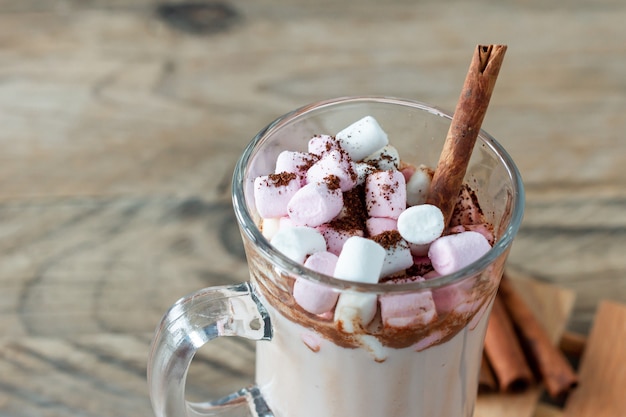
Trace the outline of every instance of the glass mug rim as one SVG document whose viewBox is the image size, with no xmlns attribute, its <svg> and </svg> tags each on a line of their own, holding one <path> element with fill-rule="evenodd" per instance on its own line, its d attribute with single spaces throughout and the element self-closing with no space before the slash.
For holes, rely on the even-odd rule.
<svg viewBox="0 0 626 417">
<path fill-rule="evenodd" d="M 524 189 L 520 173 L 507 151 L 489 134 L 481 129 L 477 140 L 489 147 L 504 165 L 510 178 L 513 194 L 513 200 L 511 216 L 504 232 L 487 253 L 476 261 L 454 273 L 422 281 L 391 285 L 380 283 L 362 283 L 347 281 L 313 271 L 290 259 L 272 246 L 257 226 L 248 208 L 244 191 L 248 165 L 265 139 L 279 129 L 312 113 L 322 109 L 354 103 L 375 103 L 408 107 L 450 120 L 453 116 L 438 108 L 416 100 L 385 96 L 348 96 L 324 100 L 302 106 L 277 118 L 256 134 L 252 140 L 246 147 L 235 166 L 232 182 L 232 200 L 236 217 L 241 231 L 265 259 L 270 260 L 282 273 L 286 273 L 331 287 L 337 290 L 345 290 L 381 294 L 411 292 L 437 288 L 454 284 L 479 273 L 485 269 L 509 248 L 520 226 L 524 210 Z"/>
</svg>

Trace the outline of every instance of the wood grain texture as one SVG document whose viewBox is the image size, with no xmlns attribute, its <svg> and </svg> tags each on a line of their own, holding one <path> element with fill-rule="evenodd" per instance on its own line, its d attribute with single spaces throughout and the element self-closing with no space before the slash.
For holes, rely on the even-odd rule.
<svg viewBox="0 0 626 417">
<path fill-rule="evenodd" d="M 539 404 L 535 413 L 533 417 L 562 417 L 563 413 L 562 409 L 558 407 L 552 405 L 546 404 Z"/>
<path fill-rule="evenodd" d="M 600 304 L 584 353 L 580 369 L 580 382 L 579 386 L 568 399 L 563 415 L 565 417 L 580 417 L 592 415 L 600 417 L 617 416 L 626 414 L 626 398 L 623 393 L 626 382 L 626 305 L 605 301 Z"/>
<path fill-rule="evenodd" d="M 576 292 L 577 298 L 569 329 L 587 333 L 600 298 L 626 303 L 626 209 L 626 79 L 623 75 L 626 52 L 626 3 L 615 0 L 446 2 L 389 0 L 292 2 L 287 0 L 228 1 L 238 16 L 221 30 L 202 36 L 179 30 L 158 17 L 156 0 L 66 1 L 0 0 L 0 416 L 151 416 L 144 371 L 150 337 L 161 315 L 176 298 L 201 287 L 245 280 L 247 273 L 229 198 L 229 181 L 236 157 L 256 132 L 277 116 L 311 101 L 340 95 L 377 94 L 411 97 L 453 110 L 475 44 L 491 42 L 510 46 L 483 127 L 504 144 L 518 164 L 527 188 L 527 214 L 510 256 L 510 268 Z M 223 393 L 252 380 L 253 347 L 230 340 L 228 346 L 205 349 L 194 366 L 188 394 L 195 399 Z M 239 354 L 224 356 L 225 349 Z"/>
</svg>

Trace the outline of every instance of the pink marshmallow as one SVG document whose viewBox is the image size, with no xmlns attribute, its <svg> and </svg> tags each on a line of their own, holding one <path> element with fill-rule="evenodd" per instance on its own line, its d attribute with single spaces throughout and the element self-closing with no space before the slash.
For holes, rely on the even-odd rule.
<svg viewBox="0 0 626 417">
<path fill-rule="evenodd" d="M 437 278 L 442 276 L 442 274 L 440 274 L 436 271 L 433 270 L 424 275 L 423 276 L 426 280 L 431 279 Z M 417 263 L 417 258 L 415 258 L 416 260 Z"/>
<path fill-rule="evenodd" d="M 458 284 L 454 284 L 446 287 L 435 289 L 432 292 L 436 307 L 439 314 L 443 315 L 454 311 L 460 314 L 465 314 L 472 310 L 472 304 L 473 295 L 467 291 Z"/>
<path fill-rule="evenodd" d="M 418 168 L 413 165 L 406 165 L 399 169 L 401 173 L 402 173 L 405 179 L 405 182 L 408 183 L 408 182 L 417 169 Z"/>
<path fill-rule="evenodd" d="M 475 309 L 475 295 L 468 291 L 460 284 L 454 284 L 450 286 L 432 290 L 437 311 L 440 315 L 444 315 L 453 311 L 458 314 L 463 315 L 470 315 Z"/>
<path fill-rule="evenodd" d="M 299 278 L 294 282 L 293 294 L 295 301 L 306 311 L 313 314 L 321 314 L 332 310 L 338 300 L 339 294 L 333 291 L 333 290 L 318 283 Z"/>
<path fill-rule="evenodd" d="M 368 214 L 372 217 L 384 217 L 397 219 L 406 208 L 406 185 L 404 177 L 400 171 L 379 171 L 368 175 L 365 184 L 365 201 Z"/>
<path fill-rule="evenodd" d="M 274 218 L 286 216 L 288 212 L 287 205 L 300 188 L 300 181 L 296 174 L 290 173 L 282 173 L 256 177 L 254 183 L 254 196 L 256 208 L 259 214 L 263 218 Z"/>
<path fill-rule="evenodd" d="M 384 325 L 394 327 L 422 326 L 428 324 L 437 319 L 437 314 L 431 291 L 425 290 L 420 292 L 407 293 L 403 294 L 384 294 L 379 297 L 381 316 Z M 414 277 L 409 279 L 389 281 L 391 284 L 396 283 L 404 283 L 414 281 L 423 281 L 424 279 L 420 277 Z"/>
<path fill-rule="evenodd" d="M 319 182 L 323 182 L 328 177 L 332 175 L 339 178 L 339 186 L 343 192 L 350 190 L 355 186 L 358 178 L 355 169 L 354 165 L 346 153 L 336 150 L 332 150 L 324 155 L 321 159 L 310 167 L 306 175 L 306 179 L 308 183 Z"/>
<path fill-rule="evenodd" d="M 295 301 L 305 310 L 313 314 L 321 314 L 330 311 L 335 305 L 339 297 L 339 293 L 334 291 L 330 288 L 319 283 L 307 280 L 299 277 L 294 283 L 293 294 Z M 304 266 L 320 273 L 333 276 L 338 257 L 330 252 L 316 252 L 309 256 L 305 262 Z"/>
<path fill-rule="evenodd" d="M 448 229 L 447 234 L 454 234 L 459 233 L 465 231 L 474 231 L 479 233 L 483 235 L 492 246 L 495 242 L 495 238 L 493 233 L 493 229 L 490 224 L 486 223 L 481 223 L 483 224 L 463 225 L 454 226 Z"/>
<path fill-rule="evenodd" d="M 474 309 L 477 309 L 472 318 L 468 324 L 468 328 L 473 331 L 478 325 L 485 314 L 491 307 L 491 302 L 483 302 L 480 305 L 478 300 L 473 304 Z"/>
<path fill-rule="evenodd" d="M 287 205 L 287 213 L 295 225 L 315 227 L 330 221 L 340 213 L 343 206 L 343 196 L 340 189 L 330 189 L 326 183 L 322 182 L 320 183 L 310 183 L 299 189 L 293 196 Z"/>
<path fill-rule="evenodd" d="M 427 256 L 419 256 L 413 255 L 413 260 L 412 271 L 415 275 L 424 276 L 432 271 L 432 266 L 430 260 Z"/>
<path fill-rule="evenodd" d="M 461 233 L 443 236 L 435 240 L 430 246 L 428 255 L 435 270 L 442 275 L 453 273 L 472 263 L 477 260 L 490 250 L 491 246 L 485 237 L 480 233 L 471 231 L 467 231 Z"/>
<path fill-rule="evenodd" d="M 304 266 L 319 273 L 331 276 L 333 276 L 338 259 L 338 256 L 327 251 L 312 253 L 305 261 Z"/>
<path fill-rule="evenodd" d="M 337 140 L 332 137 L 328 135 L 316 135 L 309 140 L 308 145 L 308 152 L 315 155 L 322 156 L 329 152 L 334 150 L 338 151 L 342 150 Z"/>
<path fill-rule="evenodd" d="M 315 155 L 303 152 L 289 151 L 283 151 L 277 156 L 275 173 L 288 172 L 297 174 L 300 180 L 302 186 L 306 184 L 306 174 L 310 166 L 314 164 L 319 158 Z"/>
<path fill-rule="evenodd" d="M 396 219 L 380 217 L 370 217 L 365 222 L 367 231 L 370 236 L 374 236 L 387 231 L 397 230 L 397 221 Z"/>
<path fill-rule="evenodd" d="M 356 229 L 352 230 L 344 230 L 335 228 L 330 224 L 323 224 L 317 227 L 317 229 L 324 237 L 327 243 L 328 251 L 336 255 L 340 254 L 346 241 L 353 236 L 357 236 L 364 237 L 364 231 Z"/>
<path fill-rule="evenodd" d="M 471 292 L 471 282 L 467 281 L 463 281 L 457 283 L 438 288 L 432 290 L 433 299 L 435 303 L 438 315 L 443 316 L 453 311 L 459 314 L 468 314 L 473 308 L 474 296 Z M 432 271 L 423 276 L 428 280 L 442 276 L 435 271 Z"/>
<path fill-rule="evenodd" d="M 435 345 L 441 341 L 446 335 L 446 330 L 442 329 L 438 329 L 428 333 L 428 335 L 421 339 L 416 343 L 412 345 L 412 349 L 419 352 L 431 346 Z"/>
</svg>

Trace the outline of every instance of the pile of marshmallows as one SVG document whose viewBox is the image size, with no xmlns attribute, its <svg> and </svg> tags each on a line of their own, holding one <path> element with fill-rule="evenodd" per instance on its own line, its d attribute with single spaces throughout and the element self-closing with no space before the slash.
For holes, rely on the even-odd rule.
<svg viewBox="0 0 626 417">
<path fill-rule="evenodd" d="M 366 116 L 333 136 L 317 135 L 310 139 L 307 152 L 284 151 L 277 156 L 275 173 L 258 177 L 254 180 L 254 195 L 257 212 L 262 218 L 262 230 L 273 246 L 289 258 L 319 273 L 354 282 L 377 283 L 382 279 L 389 283 L 403 283 L 423 280 L 455 272 L 483 256 L 491 247 L 488 227 L 473 229 L 461 226 L 451 234 L 444 235 L 444 217 L 438 207 L 424 203 L 433 172 L 425 167 L 406 166 L 400 169 L 400 158 L 396 149 L 389 144 L 387 135 L 373 116 Z M 332 318 L 349 334 L 373 321 L 379 304 L 382 322 L 385 326 L 402 327 L 428 323 L 444 312 L 458 307 L 464 300 L 460 291 L 438 290 L 407 294 L 381 295 L 345 292 L 341 294 L 323 285 L 303 279 L 296 279 L 293 291 L 294 300 L 306 311 Z M 344 195 L 358 185 L 364 185 L 367 215 L 365 230 L 334 228 L 332 221 L 346 215 L 347 209 L 344 205 Z M 424 275 L 407 277 L 406 270 L 416 264 L 430 262 L 433 270 Z M 376 236 L 393 231 L 398 238 L 384 246 L 377 242 Z"/>
</svg>

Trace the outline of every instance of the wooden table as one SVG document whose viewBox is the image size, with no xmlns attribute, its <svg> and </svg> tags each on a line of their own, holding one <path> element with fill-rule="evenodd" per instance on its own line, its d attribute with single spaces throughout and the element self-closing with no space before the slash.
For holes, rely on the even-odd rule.
<svg viewBox="0 0 626 417">
<path fill-rule="evenodd" d="M 246 266 L 230 200 L 230 177 L 236 157 L 255 133 L 275 117 L 308 102 L 340 95 L 373 94 L 408 96 L 453 110 L 476 43 L 504 43 L 510 46 L 483 127 L 501 141 L 517 161 L 527 188 L 527 213 L 509 261 L 509 268 L 575 291 L 577 299 L 568 329 L 588 333 L 599 299 L 626 302 L 626 75 L 626 3 L 617 0 L 436 2 L 378 1 L 341 2 L 326 0 L 296 4 L 287 0 L 213 2 L 207 11 L 182 15 L 151 0 L 83 1 L 3 0 L 0 5 L 0 412 L 1 416 L 152 416 L 145 378 L 146 357 L 153 330 L 166 308 L 182 295 L 202 287 L 246 280 Z M 231 338 L 218 347 L 202 350 L 190 373 L 189 396 L 200 400 L 209 389 L 217 396 L 252 380 L 253 345 Z"/>
</svg>

